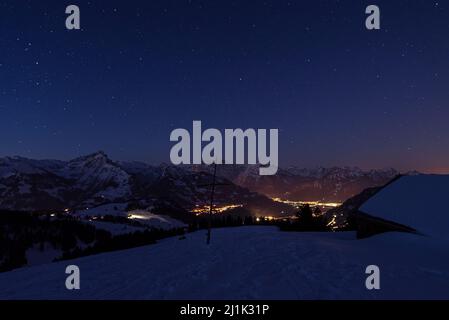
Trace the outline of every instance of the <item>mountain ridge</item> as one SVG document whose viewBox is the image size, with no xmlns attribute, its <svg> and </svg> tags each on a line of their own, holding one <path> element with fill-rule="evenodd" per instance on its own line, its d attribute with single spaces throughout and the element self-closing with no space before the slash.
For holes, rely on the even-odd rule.
<svg viewBox="0 0 449 320">
<path fill-rule="evenodd" d="M 319 167 L 310 169 L 306 168 L 290 167 L 286 169 L 280 168 L 275 176 L 261 176 L 257 174 L 257 166 L 235 166 L 218 171 L 218 175 L 223 176 L 237 184 L 248 188 L 253 191 L 261 193 L 273 198 L 281 198 L 286 200 L 299 201 L 297 200 L 308 201 L 341 202 L 354 196 L 367 188 L 382 185 L 401 173 L 393 168 L 364 170 L 357 167 L 328 167 L 330 168 Z M 210 172 L 211 168 L 201 165 L 197 166 L 190 166 L 191 170 Z"/>
<path fill-rule="evenodd" d="M 58 160 L 36 160 L 23 157 L 8 157 L 0 158 L 0 209 L 30 211 L 53 210 L 61 211 L 66 209 L 77 210 L 96 207 L 110 203 L 125 203 L 137 208 L 152 206 L 156 203 L 189 211 L 198 206 L 207 206 L 210 199 L 210 188 L 204 186 L 212 182 L 213 167 L 204 165 L 186 165 L 176 166 L 164 163 L 156 165 L 135 161 L 112 161 L 103 150 L 66 161 Z M 355 167 L 318 167 L 309 169 L 296 167 L 280 168 L 275 176 L 259 176 L 257 165 L 230 165 L 217 167 L 217 182 L 225 186 L 216 189 L 215 202 L 219 204 L 246 204 L 258 215 L 281 215 L 292 211 L 291 207 L 273 200 L 273 198 L 296 201 L 343 202 L 366 189 L 383 185 L 400 173 L 394 169 L 365 170 Z"/>
<path fill-rule="evenodd" d="M 0 158 L 0 209 L 30 211 L 75 209 L 79 210 L 84 208 L 100 206 L 109 203 L 133 203 L 134 206 L 141 207 L 151 206 L 156 202 L 163 203 L 188 210 L 198 205 L 205 205 L 209 202 L 210 194 L 209 188 L 202 186 L 212 182 L 212 175 L 205 172 L 193 172 L 184 167 L 163 164 L 155 166 L 139 162 L 117 162 L 110 159 L 105 153 L 101 151 L 67 161 L 53 160 L 36 160 L 25 158 Z M 289 209 L 287 205 L 276 203 L 264 195 L 253 192 L 219 176 L 216 182 L 228 185 L 225 190 L 218 188 L 215 197 L 217 204 L 224 203 L 244 204 L 250 206 L 256 211 L 265 212 L 264 207 L 268 207 L 276 213 Z"/>
</svg>

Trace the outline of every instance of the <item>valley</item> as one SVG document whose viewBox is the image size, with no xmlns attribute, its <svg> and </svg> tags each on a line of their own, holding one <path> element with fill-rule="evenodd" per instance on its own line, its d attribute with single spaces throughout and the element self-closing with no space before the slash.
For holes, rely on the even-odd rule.
<svg viewBox="0 0 449 320">
<path fill-rule="evenodd" d="M 156 166 L 138 162 L 124 162 L 112 160 L 102 151 L 68 161 L 52 160 L 37 160 L 18 157 L 0 158 L 0 214 L 5 218 L 0 226 L 4 231 L 5 243 L 9 243 L 11 238 L 20 237 L 20 247 L 13 253 L 4 248 L 5 257 L 0 259 L 0 264 L 4 270 L 97 253 L 151 243 L 168 236 L 207 228 L 209 224 L 210 198 L 210 184 L 213 178 L 210 166 L 176 166 L 163 164 Z M 322 221 L 328 230 L 337 230 L 346 226 L 345 214 L 338 211 L 342 201 L 369 186 L 382 185 L 398 172 L 394 170 L 364 171 L 357 168 L 332 168 L 302 169 L 295 168 L 279 169 L 276 176 L 259 176 L 258 166 L 232 165 L 234 166 L 218 166 L 216 183 L 225 186 L 215 189 L 212 223 L 213 228 L 246 225 L 286 225 L 298 222 L 298 211 L 307 204 Z M 35 225 L 25 233 L 13 231 L 21 223 L 6 217 L 14 217 L 16 212 L 18 221 L 35 221 Z M 29 242 L 29 235 L 42 233 L 42 237 Z M 65 228 L 72 231 L 66 236 L 60 233 Z"/>
</svg>

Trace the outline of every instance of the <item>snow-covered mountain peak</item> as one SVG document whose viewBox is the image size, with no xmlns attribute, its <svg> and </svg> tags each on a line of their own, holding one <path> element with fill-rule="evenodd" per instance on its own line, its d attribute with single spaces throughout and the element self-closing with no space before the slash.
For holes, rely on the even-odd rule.
<svg viewBox="0 0 449 320">
<path fill-rule="evenodd" d="M 99 151 L 88 155 L 79 157 L 69 161 L 69 165 L 85 165 L 89 166 L 96 165 L 101 165 L 112 162 L 108 157 L 103 151 Z"/>
</svg>

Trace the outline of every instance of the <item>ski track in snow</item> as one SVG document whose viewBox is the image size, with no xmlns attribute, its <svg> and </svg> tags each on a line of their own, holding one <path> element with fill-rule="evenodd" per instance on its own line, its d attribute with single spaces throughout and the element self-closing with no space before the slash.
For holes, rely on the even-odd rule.
<svg viewBox="0 0 449 320">
<path fill-rule="evenodd" d="M 356 240 L 353 232 L 339 233 L 312 233 L 280 232 L 274 227 L 239 227 L 212 230 L 212 242 L 210 246 L 205 245 L 206 231 L 200 231 L 187 235 L 187 239 L 179 241 L 177 237 L 163 240 L 155 245 L 148 246 L 22 269 L 0 274 L 0 299 L 352 299 L 412 299 L 449 298 L 449 244 L 426 237 L 407 234 L 390 233 L 363 240 Z M 65 267 L 71 264 L 79 265 L 81 274 L 81 290 L 65 290 Z M 381 289 L 369 291 L 365 287 L 365 267 L 370 264 L 379 265 L 381 272 Z"/>
</svg>

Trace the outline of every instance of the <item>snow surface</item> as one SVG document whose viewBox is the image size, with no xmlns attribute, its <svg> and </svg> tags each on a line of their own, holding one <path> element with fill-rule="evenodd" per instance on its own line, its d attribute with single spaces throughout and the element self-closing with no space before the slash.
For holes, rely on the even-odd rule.
<svg viewBox="0 0 449 320">
<path fill-rule="evenodd" d="M 413 228 L 419 232 L 427 235 L 442 238 L 449 238 L 449 175 L 422 175 L 403 176 L 402 177 L 382 190 L 366 202 L 359 210 L 365 213 L 377 217 L 402 224 Z"/>
<path fill-rule="evenodd" d="M 22 269 L 0 274 L 0 299 L 6 299 L 399 299 L 416 299 L 449 298 L 449 243 L 417 235 L 402 233 L 389 233 L 363 240 L 355 240 L 354 232 L 336 233 L 315 233 L 281 232 L 274 227 L 257 227 L 220 228 L 212 230 L 212 242 L 210 246 L 205 245 L 205 230 L 189 234 L 185 240 L 174 238 L 166 239 L 155 245 L 148 246 Z M 81 290 L 65 290 L 65 267 L 71 264 L 79 265 L 81 276 Z M 380 290 L 367 290 L 365 286 L 365 268 L 372 264 L 378 265 L 381 271 Z"/>
<path fill-rule="evenodd" d="M 137 232 L 141 232 L 145 231 L 145 227 L 139 227 L 127 225 L 128 224 L 115 223 L 100 221 L 89 221 L 85 222 L 95 226 L 95 228 L 107 231 L 111 233 L 113 235 L 120 235 L 132 233 Z"/>
<path fill-rule="evenodd" d="M 127 203 L 110 203 L 103 205 L 92 208 L 89 208 L 85 210 L 78 211 L 74 214 L 81 216 L 101 216 L 105 215 L 122 216 L 127 216 L 126 211 L 126 209 L 128 205 Z"/>
<path fill-rule="evenodd" d="M 165 215 L 157 215 L 152 213 L 149 209 L 145 210 L 137 210 L 127 211 L 128 203 L 112 203 L 76 212 L 75 215 L 82 217 L 89 216 L 100 216 L 109 215 L 127 217 L 149 227 L 157 228 L 167 230 L 175 228 L 181 228 L 187 226 L 183 222 Z M 114 234 L 122 234 L 127 232 L 119 232 L 118 228 L 125 229 L 123 224 L 115 224 L 116 226 L 110 228 L 106 225 L 97 225 L 99 226 L 103 226 L 103 229 L 110 231 Z"/>
<path fill-rule="evenodd" d="M 128 215 L 134 220 L 151 227 L 163 229 L 167 230 L 169 229 L 186 227 L 187 225 L 181 221 L 177 220 L 165 215 L 158 215 L 154 214 L 147 210 L 134 210 L 128 212 Z"/>
</svg>

